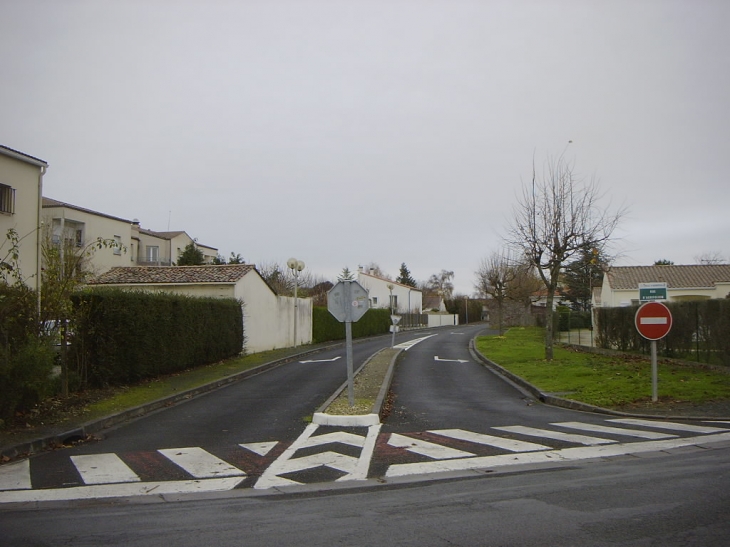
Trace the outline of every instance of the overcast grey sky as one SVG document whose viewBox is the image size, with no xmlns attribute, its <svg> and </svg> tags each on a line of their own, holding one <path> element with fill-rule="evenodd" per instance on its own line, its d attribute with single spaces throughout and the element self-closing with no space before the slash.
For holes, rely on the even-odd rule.
<svg viewBox="0 0 730 547">
<path fill-rule="evenodd" d="M 500 248 L 522 183 L 530 180 L 533 154 L 539 164 L 564 152 L 580 175 L 599 179 L 608 207 L 628 206 L 614 249 L 621 265 L 646 265 L 663 258 L 686 265 L 705 252 L 730 257 L 730 2 L 723 0 L 358 1 L 0 0 L 0 143 L 49 161 L 44 195 L 126 219 L 138 218 L 145 229 L 182 230 L 227 257 L 234 251 L 253 263 L 285 262 L 290 255 L 304 260 L 311 272 L 333 279 L 342 268 L 375 262 L 394 277 L 403 261 L 419 281 L 443 269 L 454 270 L 456 291 L 471 294 L 479 261 Z"/>
</svg>

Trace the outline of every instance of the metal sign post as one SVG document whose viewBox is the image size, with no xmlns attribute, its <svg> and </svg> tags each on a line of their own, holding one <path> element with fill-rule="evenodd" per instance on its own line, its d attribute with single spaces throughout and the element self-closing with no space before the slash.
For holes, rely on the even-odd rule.
<svg viewBox="0 0 730 547">
<path fill-rule="evenodd" d="M 651 341 L 652 398 L 652 402 L 657 402 L 658 398 L 658 393 L 657 348 L 656 341 L 667 335 L 671 328 L 672 324 L 672 316 L 670 311 L 662 302 L 650 301 L 642 305 L 637 311 L 635 317 L 635 324 L 637 329 L 641 336 Z"/>
<path fill-rule="evenodd" d="M 340 322 L 345 322 L 347 375 L 348 379 L 348 398 L 350 407 L 354 407 L 354 379 L 352 347 L 352 322 L 358 321 L 369 308 L 368 292 L 356 281 L 344 280 L 337 283 L 327 294 L 327 303 L 329 312 Z"/>
</svg>

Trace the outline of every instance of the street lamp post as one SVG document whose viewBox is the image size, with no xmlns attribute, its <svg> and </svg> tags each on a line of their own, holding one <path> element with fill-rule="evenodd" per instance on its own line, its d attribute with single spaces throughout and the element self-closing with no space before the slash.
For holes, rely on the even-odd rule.
<svg viewBox="0 0 730 547">
<path fill-rule="evenodd" d="M 294 299 L 294 325 L 293 329 L 294 337 L 294 347 L 296 348 L 298 344 L 297 335 L 298 304 L 298 282 L 301 271 L 305 268 L 305 263 L 302 261 L 291 257 L 287 262 L 287 266 L 291 269 L 295 280 Z"/>
</svg>

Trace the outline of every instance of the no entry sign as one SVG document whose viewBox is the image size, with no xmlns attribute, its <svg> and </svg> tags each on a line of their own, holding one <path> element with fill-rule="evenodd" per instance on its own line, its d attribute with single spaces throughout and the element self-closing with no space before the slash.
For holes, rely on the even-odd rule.
<svg viewBox="0 0 730 547">
<path fill-rule="evenodd" d="M 636 313 L 635 318 L 636 327 L 639 333 L 645 338 L 649 340 L 657 340 L 663 338 L 670 331 L 672 324 L 672 318 L 670 310 L 663 303 L 654 301 L 643 304 Z"/>
</svg>

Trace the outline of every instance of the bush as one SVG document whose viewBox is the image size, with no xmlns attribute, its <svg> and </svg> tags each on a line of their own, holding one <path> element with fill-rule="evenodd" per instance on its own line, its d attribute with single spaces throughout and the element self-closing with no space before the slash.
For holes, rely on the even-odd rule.
<svg viewBox="0 0 730 547">
<path fill-rule="evenodd" d="M 319 343 L 328 341 L 341 340 L 345 339 L 345 324 L 338 321 L 330 313 L 326 307 L 313 307 L 313 343 Z M 362 316 L 360 320 L 352 324 L 352 336 L 355 338 L 389 333 L 392 322 L 390 318 L 390 309 L 375 309 L 371 308 Z"/>
<path fill-rule="evenodd" d="M 20 411 L 26 411 L 44 398 L 53 394 L 53 383 L 51 376 L 54 360 L 54 354 L 49 345 L 35 337 L 28 337 L 24 344 L 12 351 L 6 346 L 0 348 L 0 396 L 0 418 L 7 419 Z"/>
<path fill-rule="evenodd" d="M 104 289 L 82 293 L 74 296 L 77 315 L 73 345 L 76 373 L 83 383 L 98 386 L 126 384 L 215 362 L 238 355 L 243 349 L 243 316 L 240 302 L 232 299 L 198 298 L 180 295 Z"/>
</svg>

